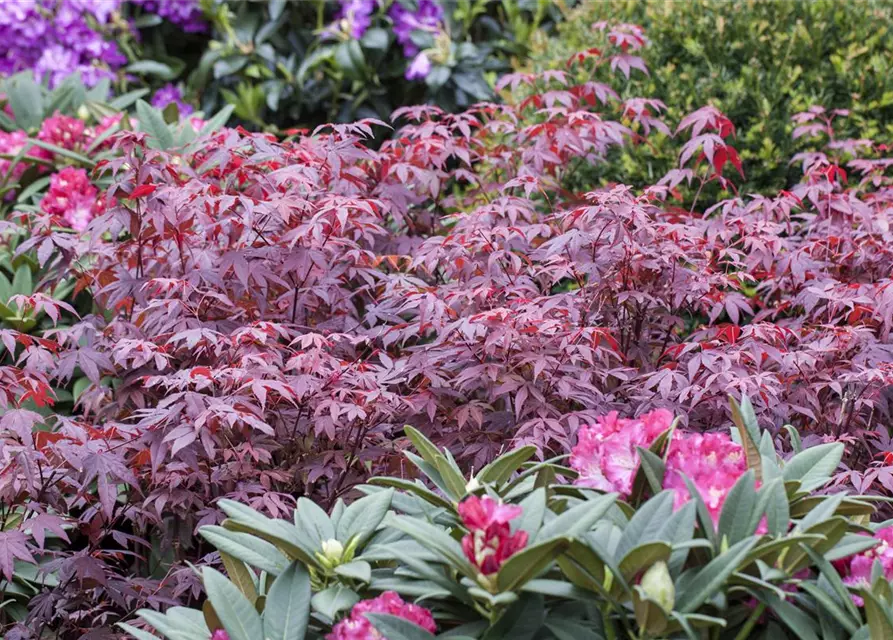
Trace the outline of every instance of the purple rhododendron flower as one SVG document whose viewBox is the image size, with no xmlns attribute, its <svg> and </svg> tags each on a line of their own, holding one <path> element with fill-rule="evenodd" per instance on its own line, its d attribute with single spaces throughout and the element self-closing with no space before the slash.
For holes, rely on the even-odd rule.
<svg viewBox="0 0 893 640">
<path fill-rule="evenodd" d="M 336 17 L 336 22 L 334 26 L 337 30 L 349 35 L 356 39 L 361 38 L 371 24 L 372 15 L 378 6 L 377 0 L 342 0 L 340 9 Z"/>
<path fill-rule="evenodd" d="M 413 60 L 405 72 L 405 78 L 409 80 L 425 79 L 431 70 L 432 65 L 430 60 L 425 53 L 419 53 Z"/>
<path fill-rule="evenodd" d="M 411 36 L 414 31 L 426 31 L 432 33 L 439 31 L 442 26 L 444 15 L 442 7 L 434 0 L 419 0 L 417 10 L 414 12 L 407 9 L 398 2 L 394 2 L 389 10 L 389 15 L 393 21 L 395 36 L 403 48 L 404 56 L 408 58 L 416 56 L 419 52 L 419 48 L 412 40 Z"/>
<path fill-rule="evenodd" d="M 32 69 L 37 79 L 46 78 L 51 87 L 55 87 L 67 76 L 79 71 L 86 86 L 93 86 L 104 78 L 112 78 L 115 70 L 127 61 L 114 42 L 107 40 L 102 28 L 110 22 L 112 15 L 120 7 L 120 0 L 16 0 L 0 3 L 0 74 L 10 74 Z"/>
<path fill-rule="evenodd" d="M 208 25 L 205 20 L 198 0 L 130 0 L 135 4 L 142 6 L 145 11 L 156 14 L 181 28 L 188 33 L 201 33 L 207 31 Z"/>
<path fill-rule="evenodd" d="M 161 109 L 163 109 L 173 102 L 178 106 L 180 115 L 184 116 L 192 113 L 194 109 L 191 105 L 182 101 L 183 96 L 181 90 L 175 85 L 169 83 L 155 92 L 151 102 L 152 106 Z"/>
</svg>

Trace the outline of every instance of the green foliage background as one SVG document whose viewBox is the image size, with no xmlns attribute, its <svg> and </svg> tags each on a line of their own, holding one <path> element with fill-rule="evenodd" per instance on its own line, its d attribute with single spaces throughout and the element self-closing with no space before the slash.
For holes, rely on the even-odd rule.
<svg viewBox="0 0 893 640">
<path fill-rule="evenodd" d="M 635 70 L 621 95 L 659 98 L 669 106 L 667 121 L 674 127 L 685 113 L 710 103 L 726 113 L 738 129 L 736 145 L 745 164 L 746 179 L 741 186 L 742 192 L 764 192 L 784 188 L 799 178 L 799 167 L 788 164 L 793 154 L 809 145 L 807 141 L 792 141 L 792 115 L 813 105 L 850 109 L 852 114 L 842 125 L 843 136 L 871 138 L 878 143 L 893 143 L 893 3 L 889 0 L 830 0 L 796 1 L 745 0 L 585 0 L 568 11 L 555 36 L 540 41 L 526 67 L 535 69 L 562 68 L 570 54 L 599 44 L 602 36 L 591 25 L 601 21 L 642 25 L 651 44 L 640 52 L 651 72 L 647 77 Z M 674 165 L 676 145 L 655 138 L 653 146 L 625 149 L 617 161 L 578 171 L 574 177 L 581 187 L 606 177 L 639 185 L 653 182 Z"/>
</svg>

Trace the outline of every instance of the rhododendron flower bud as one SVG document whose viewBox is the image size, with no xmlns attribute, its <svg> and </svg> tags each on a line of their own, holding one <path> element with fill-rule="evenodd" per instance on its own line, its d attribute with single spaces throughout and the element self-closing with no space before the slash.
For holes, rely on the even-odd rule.
<svg viewBox="0 0 893 640">
<path fill-rule="evenodd" d="M 211 637 L 211 640 L 230 640 L 228 633 L 225 630 L 219 629 L 214 631 Z"/>
<path fill-rule="evenodd" d="M 322 546 L 323 554 L 327 559 L 336 563 L 342 559 L 344 552 L 344 547 L 339 541 L 332 539 L 322 541 Z"/>
<path fill-rule="evenodd" d="M 471 496 L 458 505 L 458 511 L 463 523 L 470 531 L 462 540 L 462 547 L 466 556 L 479 570 L 484 576 L 496 573 L 505 561 L 527 545 L 528 535 L 524 530 L 511 533 L 509 522 L 523 513 L 521 507 L 502 504 L 486 495 L 482 498 Z"/>
<path fill-rule="evenodd" d="M 471 496 L 458 505 L 458 512 L 464 523 L 469 529 L 485 529 L 493 525 L 506 524 L 523 513 L 522 508 L 515 505 L 505 505 L 487 496 L 481 498 Z"/>
<path fill-rule="evenodd" d="M 642 577 L 639 585 L 648 597 L 653 600 L 667 613 L 671 612 L 675 603 L 675 585 L 665 562 L 659 561 L 650 567 Z"/>
<path fill-rule="evenodd" d="M 436 625 L 430 611 L 423 607 L 403 601 L 398 594 L 392 591 L 388 591 L 373 599 L 361 601 L 354 605 L 349 616 L 338 623 L 326 637 L 327 640 L 384 640 L 382 636 L 365 616 L 366 613 L 381 613 L 388 614 L 402 618 L 432 633 L 436 632 Z"/>
</svg>

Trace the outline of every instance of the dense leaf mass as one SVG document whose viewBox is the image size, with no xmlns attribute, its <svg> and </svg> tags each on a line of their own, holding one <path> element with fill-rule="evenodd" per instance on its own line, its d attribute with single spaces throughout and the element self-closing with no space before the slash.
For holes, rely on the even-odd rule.
<svg viewBox="0 0 893 640">
<path fill-rule="evenodd" d="M 114 622 L 140 604 L 161 605 L 197 587 L 195 578 L 176 561 L 201 557 L 192 534 L 198 526 L 218 522 L 217 498 L 233 498 L 278 517 L 291 511 L 295 495 L 312 495 L 329 505 L 372 472 L 403 473 L 404 425 L 413 425 L 476 470 L 510 444 L 531 443 L 542 456 L 571 449 L 577 428 L 614 409 L 629 417 L 662 407 L 682 416 L 689 430 L 704 430 L 728 423 L 727 395 L 750 395 L 762 427 L 777 430 L 789 421 L 807 433 L 848 439 L 853 473 L 875 470 L 866 440 L 889 419 L 887 392 L 893 371 L 890 203 L 893 197 L 880 144 L 833 141 L 822 151 L 802 156 L 803 182 L 774 196 L 737 196 L 700 211 L 696 194 L 709 182 L 731 191 L 741 166 L 734 149 L 734 124 L 714 108 L 701 109 L 680 123 L 680 167 L 641 193 L 619 184 L 578 195 L 562 190 L 562 175 L 575 163 L 600 163 L 616 146 L 642 143 L 651 130 L 668 130 L 655 100 L 620 100 L 608 86 L 583 78 L 594 65 L 636 73 L 634 29 L 612 31 L 613 50 L 575 55 L 566 70 L 508 77 L 502 87 L 528 85 L 530 95 L 516 104 L 483 104 L 456 115 L 431 107 L 402 108 L 394 115 L 395 134 L 377 150 L 366 143 L 378 121 L 329 126 L 288 139 L 227 129 L 183 149 L 160 151 L 157 139 L 148 133 L 119 132 L 114 143 L 119 155 L 96 168 L 112 177 L 103 207 L 82 236 L 53 227 L 48 213 L 33 217 L 22 252 L 33 251 L 52 272 L 74 274 L 96 302 L 96 313 L 82 317 L 42 293 L 16 299 L 21 308 L 41 308 L 60 325 L 40 337 L 5 329 L 0 338 L 13 359 L 0 368 L 1 575 L 10 576 L 13 562 L 41 558 L 60 578 L 32 601 L 31 629 L 46 625 L 74 634 Z M 90 379 L 71 416 L 34 411 L 53 402 L 53 389 L 83 375 Z M 696 203 L 686 210 L 670 204 L 683 190 Z M 47 532 L 73 541 L 64 552 L 53 546 Z"/>
</svg>

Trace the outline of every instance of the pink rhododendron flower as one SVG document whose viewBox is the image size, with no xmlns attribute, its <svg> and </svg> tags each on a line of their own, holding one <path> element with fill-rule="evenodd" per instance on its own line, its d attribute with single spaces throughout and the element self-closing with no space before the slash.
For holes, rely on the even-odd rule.
<svg viewBox="0 0 893 640">
<path fill-rule="evenodd" d="M 327 640 L 384 640 L 382 635 L 376 630 L 364 614 L 369 613 L 382 613 L 397 616 L 415 624 L 432 633 L 436 633 L 436 627 L 432 614 L 428 609 L 411 603 L 406 603 L 396 592 L 388 591 L 375 598 L 358 602 L 352 609 L 350 615 L 338 623 L 326 637 Z"/>
<path fill-rule="evenodd" d="M 85 124 L 82 120 L 61 114 L 57 111 L 53 116 L 44 120 L 36 138 L 43 141 L 71 151 L 86 141 L 84 136 Z"/>
<path fill-rule="evenodd" d="M 888 580 L 893 580 L 893 527 L 886 527 L 875 532 L 874 537 L 879 541 L 878 545 L 861 553 L 838 560 L 833 563 L 835 567 L 841 575 L 843 583 L 852 587 L 870 587 L 872 569 L 875 561 L 879 562 L 883 570 L 884 577 Z M 853 601 L 859 606 L 863 605 L 862 597 L 852 595 Z"/>
<path fill-rule="evenodd" d="M 97 198 L 98 190 L 90 181 L 85 170 L 68 167 L 50 177 L 50 187 L 47 193 L 41 201 L 41 209 L 46 213 L 62 218 L 66 224 L 76 231 L 83 231 L 96 214 L 100 212 L 102 207 L 101 203 Z"/>
<path fill-rule="evenodd" d="M 120 124 L 123 118 L 123 114 L 120 113 L 103 117 L 101 121 L 93 127 L 85 131 L 85 137 L 88 144 L 92 143 L 109 129 Z M 97 147 L 100 149 L 110 149 L 113 144 L 113 139 L 107 138 Z M 132 119 L 129 121 L 132 123 Z"/>
<path fill-rule="evenodd" d="M 718 521 L 726 496 L 739 477 L 747 470 L 743 449 L 725 433 L 688 434 L 678 433 L 671 443 L 667 460 L 664 487 L 675 491 L 674 507 L 678 509 L 691 498 L 682 474 L 691 480 L 701 495 L 714 521 Z"/>
<path fill-rule="evenodd" d="M 509 521 L 524 513 L 519 506 L 504 505 L 488 496 L 481 498 L 471 496 L 458 505 L 458 511 L 463 523 L 470 531 L 462 540 L 462 548 L 467 558 L 485 575 L 496 573 L 505 561 L 526 546 L 529 536 L 524 530 L 511 533 Z"/>
<path fill-rule="evenodd" d="M 27 142 L 28 137 L 25 131 L 16 131 L 8 133 L 0 131 L 0 154 L 15 156 L 20 152 Z M 16 164 L 9 179 L 13 182 L 17 182 L 31 165 L 28 161 L 23 161 Z M 47 151 L 41 148 L 32 145 L 26 155 L 37 158 L 47 159 L 51 159 L 51 154 Z M 5 176 L 11 165 L 11 160 L 5 159 L 0 159 L 0 177 Z"/>
<path fill-rule="evenodd" d="M 515 505 L 506 505 L 486 496 L 483 498 L 471 497 L 459 504 L 458 511 L 466 527 L 470 529 L 486 529 L 494 525 L 505 524 L 522 514 L 522 508 Z"/>
<path fill-rule="evenodd" d="M 660 434 L 669 429 L 673 421 L 673 414 L 665 409 L 659 409 L 635 419 L 620 419 L 615 411 L 597 419 L 595 424 L 582 427 L 578 432 L 578 440 L 570 458 L 570 466 L 580 474 L 576 484 L 604 491 L 615 491 L 625 496 L 629 495 L 639 463 L 636 447 L 648 448 Z"/>
<path fill-rule="evenodd" d="M 211 637 L 211 640 L 230 640 L 228 633 L 224 630 L 217 629 L 219 630 L 214 631 Z"/>
<path fill-rule="evenodd" d="M 636 419 L 620 419 L 615 411 L 598 419 L 595 424 L 583 427 L 578 431 L 578 441 L 570 458 L 570 466 L 581 474 L 575 484 L 604 491 L 615 491 L 624 496 L 629 496 L 639 465 L 637 447 L 648 448 L 660 434 L 671 426 L 674 418 L 670 412 L 660 409 L 643 415 Z M 714 521 L 718 520 L 726 495 L 738 479 L 746 470 L 746 463 L 742 449 L 728 435 L 719 433 L 695 434 L 676 432 L 669 448 L 663 488 L 675 491 L 674 508 L 679 508 L 691 498 L 682 475 L 689 477 L 701 494 Z M 761 523 L 759 530 L 766 532 L 765 523 Z"/>
</svg>

